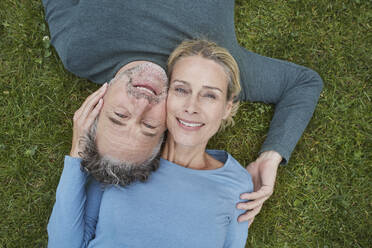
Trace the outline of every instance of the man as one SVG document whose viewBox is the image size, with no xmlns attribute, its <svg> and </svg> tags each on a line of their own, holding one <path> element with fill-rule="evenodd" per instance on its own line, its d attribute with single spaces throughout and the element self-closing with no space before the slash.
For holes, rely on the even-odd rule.
<svg viewBox="0 0 372 248">
<path fill-rule="evenodd" d="M 185 1 L 181 0 L 168 1 L 122 0 L 111 1 L 93 0 L 88 1 L 67 0 L 63 1 L 51 0 L 44 0 L 46 19 L 50 28 L 51 40 L 66 68 L 78 76 L 87 78 L 96 83 L 102 83 L 109 80 L 134 62 L 141 63 L 146 62 L 164 69 L 168 55 L 182 40 L 200 37 L 205 37 L 228 49 L 238 62 L 241 72 L 242 89 L 241 100 L 258 101 L 276 104 L 275 112 L 268 135 L 261 149 L 258 159 L 247 167 L 252 176 L 256 192 L 241 195 L 243 199 L 254 200 L 247 203 L 240 203 L 237 207 L 249 211 L 239 217 L 239 221 L 252 220 L 260 210 L 264 201 L 269 198 L 273 191 L 277 168 L 280 162 L 287 163 L 291 153 L 311 117 L 322 87 L 322 81 L 316 73 L 306 68 L 286 62 L 263 57 L 248 51 L 238 45 L 234 29 L 234 0 Z M 129 157 L 116 157 L 121 161 L 128 159 L 131 164 L 138 164 L 144 162 L 152 152 L 156 142 L 137 152 L 132 149 L 132 144 L 126 142 L 126 134 L 107 128 L 101 130 L 102 125 L 98 122 L 97 133 L 97 146 L 102 156 L 108 155 L 115 156 L 130 151 Z M 128 123 L 133 129 L 129 132 L 135 136 L 130 140 L 136 140 L 141 132 L 139 124 L 147 118 L 138 118 L 136 123 Z M 141 116 L 153 111 L 153 106 L 144 107 Z M 99 138 L 106 136 L 106 132 L 112 132 L 110 137 L 115 137 L 115 140 Z M 109 147 L 119 145 L 120 150 L 110 152 Z M 127 103 L 130 108 L 137 110 L 136 103 Z M 142 87 L 141 83 L 136 85 Z"/>
<path fill-rule="evenodd" d="M 156 170 L 157 166 L 155 161 L 161 146 L 165 129 L 165 101 L 167 90 L 167 78 L 163 69 L 152 63 L 136 61 L 125 66 L 110 83 L 104 98 L 99 102 L 102 110 L 93 127 L 95 132 L 87 140 L 81 139 L 88 131 L 90 125 L 83 123 L 90 110 L 86 108 L 87 102 L 74 115 L 75 126 L 83 126 L 86 130 L 79 135 L 74 135 L 72 148 L 70 155 L 74 157 L 83 157 L 83 167 L 102 183 L 127 185 L 134 181 L 147 179 L 150 172 Z M 121 147 L 127 147 L 123 151 Z"/>
</svg>

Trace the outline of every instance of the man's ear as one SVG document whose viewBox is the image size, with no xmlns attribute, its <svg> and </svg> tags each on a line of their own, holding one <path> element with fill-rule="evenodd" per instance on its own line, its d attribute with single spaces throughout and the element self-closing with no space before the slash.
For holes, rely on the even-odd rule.
<svg viewBox="0 0 372 248">
<path fill-rule="evenodd" d="M 229 101 L 228 101 L 225 107 L 225 112 L 222 119 L 225 120 L 230 116 L 232 109 L 233 104 L 233 100 Z"/>
</svg>

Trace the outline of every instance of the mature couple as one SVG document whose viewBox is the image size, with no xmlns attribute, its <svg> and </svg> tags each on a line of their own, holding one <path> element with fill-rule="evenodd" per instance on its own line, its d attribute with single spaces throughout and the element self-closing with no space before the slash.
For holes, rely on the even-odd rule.
<svg viewBox="0 0 372 248">
<path fill-rule="evenodd" d="M 321 80 L 316 73 L 306 68 L 286 62 L 263 57 L 248 51 L 238 45 L 234 31 L 234 0 L 188 1 L 97 1 L 68 1 L 44 0 L 46 19 L 49 25 L 53 43 L 67 70 L 98 83 L 112 81 L 89 97 L 75 114 L 73 144 L 70 156 L 66 156 L 65 165 L 57 191 L 56 201 L 48 227 L 50 247 L 147 247 L 244 247 L 249 223 L 236 221 L 252 220 L 272 192 L 279 163 L 288 161 L 290 154 L 312 115 L 322 86 Z M 205 151 L 206 144 L 222 124 L 228 123 L 236 109 L 235 98 L 239 91 L 239 75 L 241 79 L 242 91 L 239 96 L 240 100 L 261 101 L 277 104 L 268 136 L 257 160 L 244 169 L 225 151 Z M 166 125 L 168 129 L 160 160 L 158 154 Z M 203 41 L 180 42 L 204 36 L 219 45 Z M 168 79 L 165 73 L 167 57 L 177 46 L 168 61 Z M 255 192 L 242 195 L 252 190 L 251 174 Z M 169 78 L 168 98 L 166 102 L 167 82 Z M 231 55 L 219 46 L 227 48 Z M 80 165 L 87 171 L 81 172 Z M 111 184 L 122 185 L 115 188 Z"/>
</svg>

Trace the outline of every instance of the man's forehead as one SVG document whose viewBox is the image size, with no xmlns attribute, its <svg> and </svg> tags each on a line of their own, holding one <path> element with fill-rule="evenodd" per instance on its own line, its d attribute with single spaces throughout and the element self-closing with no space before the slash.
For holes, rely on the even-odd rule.
<svg viewBox="0 0 372 248">
<path fill-rule="evenodd" d="M 155 138 L 151 138 L 152 142 L 149 142 L 150 137 L 148 137 L 140 133 L 136 135 L 127 135 L 130 133 L 125 132 L 120 135 L 116 135 L 112 137 L 108 137 L 106 132 L 108 131 L 107 127 L 101 135 L 97 133 L 97 138 L 96 143 L 100 154 L 104 156 L 107 155 L 122 161 L 138 161 L 146 158 L 151 155 L 159 140 Z"/>
</svg>

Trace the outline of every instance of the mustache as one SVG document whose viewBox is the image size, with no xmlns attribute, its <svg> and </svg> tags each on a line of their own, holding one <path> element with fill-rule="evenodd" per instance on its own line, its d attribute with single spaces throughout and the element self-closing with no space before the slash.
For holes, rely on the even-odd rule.
<svg viewBox="0 0 372 248">
<path fill-rule="evenodd" d="M 157 104 L 164 100 L 167 96 L 167 92 L 168 90 L 167 88 L 163 89 L 161 93 L 157 95 L 149 95 L 140 90 L 132 84 L 132 80 L 131 77 L 127 85 L 127 90 L 128 94 L 136 98 L 137 99 L 142 99 L 140 98 L 146 99 L 149 103 L 150 104 Z"/>
</svg>

